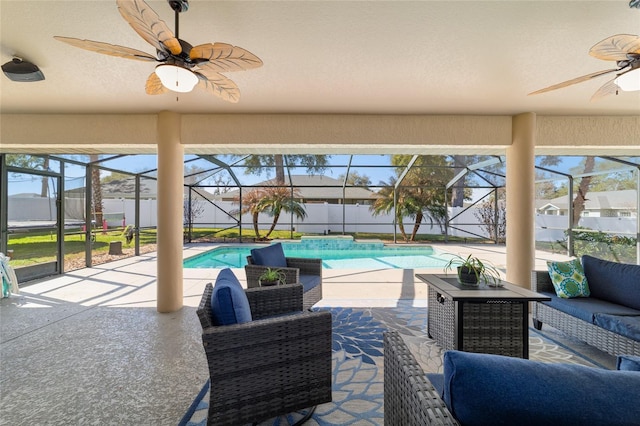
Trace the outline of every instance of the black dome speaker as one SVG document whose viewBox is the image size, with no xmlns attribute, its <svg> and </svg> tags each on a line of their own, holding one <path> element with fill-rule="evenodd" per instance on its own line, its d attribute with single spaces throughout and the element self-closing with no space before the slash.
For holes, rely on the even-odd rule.
<svg viewBox="0 0 640 426">
<path fill-rule="evenodd" d="M 12 61 L 6 63 L 1 67 L 3 72 L 10 80 L 18 82 L 28 82 L 41 81 L 45 79 L 43 74 L 36 65 L 18 58 L 13 58 Z"/>
</svg>

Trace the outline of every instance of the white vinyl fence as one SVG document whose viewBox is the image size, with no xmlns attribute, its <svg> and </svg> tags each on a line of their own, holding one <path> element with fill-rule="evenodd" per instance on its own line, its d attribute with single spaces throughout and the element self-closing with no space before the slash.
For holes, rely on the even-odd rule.
<svg viewBox="0 0 640 426">
<path fill-rule="evenodd" d="M 307 203 L 303 205 L 308 217 L 303 219 L 292 218 L 290 214 L 284 213 L 280 216 L 276 229 L 319 234 L 334 234 L 359 232 L 394 233 L 393 215 L 385 215 L 373 216 L 367 205 L 345 205 L 321 203 Z M 8 219 L 10 223 L 14 221 L 55 221 L 55 202 L 46 198 L 18 197 L 11 197 L 8 204 Z M 227 228 L 238 224 L 227 212 L 237 210 L 238 205 L 226 201 L 216 202 L 216 206 L 207 201 L 198 200 L 199 208 L 203 211 L 195 220 L 194 226 Z M 585 217 L 580 219 L 579 226 L 620 235 L 635 236 L 637 218 L 596 217 Z M 135 201 L 128 199 L 104 199 L 103 203 L 105 218 L 109 227 L 118 227 L 135 224 Z M 565 239 L 565 231 L 568 225 L 568 217 L 562 216 L 540 215 L 536 214 L 536 241 L 556 241 Z M 489 237 L 486 228 L 479 223 L 472 208 L 463 212 L 452 221 L 452 226 L 460 229 L 449 229 L 448 235 L 466 237 L 480 236 Z M 140 204 L 140 227 L 155 227 L 157 223 L 157 203 L 155 199 L 141 199 Z M 418 234 L 438 234 L 445 232 L 438 223 L 431 223 L 428 217 L 422 222 Z M 82 221 L 81 210 L 73 200 L 66 200 L 67 220 Z M 265 230 L 271 227 L 272 217 L 262 213 L 259 217 L 260 230 Z M 244 214 L 242 218 L 242 228 L 253 229 L 251 214 Z M 413 219 L 406 217 L 404 221 L 405 231 L 410 234 L 413 227 Z M 456 216 L 462 208 L 452 208 L 450 212 L 450 217 Z"/>
</svg>

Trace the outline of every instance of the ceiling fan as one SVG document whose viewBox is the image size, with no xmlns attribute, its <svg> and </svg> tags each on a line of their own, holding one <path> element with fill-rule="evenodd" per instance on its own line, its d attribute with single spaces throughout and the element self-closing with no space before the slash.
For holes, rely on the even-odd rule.
<svg viewBox="0 0 640 426">
<path fill-rule="evenodd" d="M 147 79 L 145 89 L 147 94 L 154 95 L 165 93 L 169 91 L 188 92 L 196 86 L 226 101 L 237 103 L 241 92 L 234 82 L 220 73 L 260 67 L 263 63 L 258 57 L 242 48 L 224 43 L 210 43 L 194 46 L 178 38 L 179 24 L 179 13 L 188 10 L 188 0 L 167 0 L 175 13 L 175 35 L 153 9 L 142 0 L 116 0 L 118 9 L 123 17 L 142 38 L 156 48 L 156 56 L 131 48 L 107 43 L 60 36 L 54 36 L 55 39 L 80 48 L 103 54 L 142 61 L 159 62 L 154 71 Z"/>
<path fill-rule="evenodd" d="M 578 83 L 589 80 L 593 78 L 612 73 L 616 73 L 614 78 L 607 82 L 596 91 L 591 100 L 596 100 L 611 94 L 617 94 L 619 90 L 628 91 L 635 91 L 640 90 L 640 36 L 625 34 L 619 34 L 607 38 L 594 45 L 589 52 L 590 55 L 596 58 L 608 61 L 616 61 L 617 68 L 595 72 L 560 83 L 529 93 L 529 95 L 539 94 L 569 86 Z"/>
</svg>

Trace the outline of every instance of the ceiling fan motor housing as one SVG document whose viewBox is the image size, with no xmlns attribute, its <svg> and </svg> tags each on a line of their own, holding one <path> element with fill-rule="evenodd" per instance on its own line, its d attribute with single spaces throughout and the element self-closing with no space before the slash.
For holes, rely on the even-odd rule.
<svg viewBox="0 0 640 426">
<path fill-rule="evenodd" d="M 179 13 L 187 11 L 189 7 L 188 0 L 167 0 L 170 6 L 174 11 Z"/>
</svg>

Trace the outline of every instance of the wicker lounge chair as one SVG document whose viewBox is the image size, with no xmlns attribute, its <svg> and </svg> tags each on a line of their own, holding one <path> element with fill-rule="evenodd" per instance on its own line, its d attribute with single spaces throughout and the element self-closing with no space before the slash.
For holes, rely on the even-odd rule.
<svg viewBox="0 0 640 426">
<path fill-rule="evenodd" d="M 286 276 L 286 283 L 301 283 L 303 287 L 303 308 L 307 310 L 322 299 L 322 260 L 318 258 L 313 259 L 305 258 L 286 257 L 286 267 L 282 266 L 276 266 Z M 247 256 L 247 264 L 245 268 L 247 287 L 254 288 L 260 286 L 259 277 L 270 265 L 265 264 L 261 265 L 256 264 L 252 256 Z"/>
<path fill-rule="evenodd" d="M 302 311 L 302 286 L 298 284 L 256 288 L 246 290 L 253 320 L 242 324 L 216 326 L 212 325 L 211 298 L 213 287 L 210 282 L 205 288 L 197 313 L 203 328 L 202 337 L 208 363 L 211 385 L 207 425 L 234 425 L 257 422 L 279 415 L 311 407 L 331 401 L 332 356 L 331 337 L 331 313 Z"/>
</svg>

